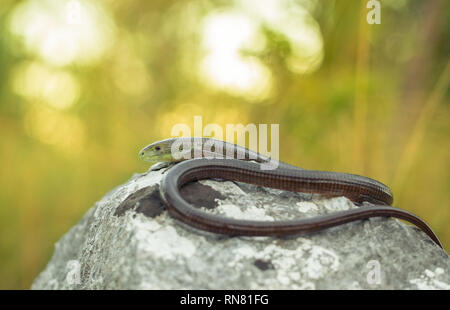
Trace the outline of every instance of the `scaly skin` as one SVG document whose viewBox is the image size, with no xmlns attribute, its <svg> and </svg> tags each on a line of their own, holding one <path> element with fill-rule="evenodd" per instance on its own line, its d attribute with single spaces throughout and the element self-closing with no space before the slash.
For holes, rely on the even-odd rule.
<svg viewBox="0 0 450 310">
<path fill-rule="evenodd" d="M 376 216 L 390 216 L 409 221 L 424 231 L 438 246 L 443 247 L 430 227 L 421 219 L 410 212 L 390 206 L 393 200 L 392 193 L 388 187 L 376 180 L 352 174 L 321 171 L 306 170 L 280 162 L 276 161 L 278 169 L 264 172 L 260 167 L 272 159 L 239 146 L 221 141 L 204 138 L 172 138 L 150 144 L 140 151 L 139 155 L 143 160 L 154 163 L 173 163 L 184 161 L 173 168 L 164 178 L 160 186 L 161 195 L 170 215 L 185 223 L 202 230 L 229 235 L 245 235 L 278 236 L 312 232 L 358 220 Z M 344 196 L 357 203 L 370 202 L 372 206 L 338 212 L 324 216 L 288 221 L 268 222 L 240 220 L 225 218 L 203 212 L 186 202 L 179 193 L 179 189 L 187 182 L 208 178 L 220 178 L 274 188 L 303 192 L 318 193 L 328 196 Z M 189 151 L 183 153 L 194 160 L 186 160 L 173 152 L 173 146 L 180 146 L 174 142 L 198 142 Z M 195 150 L 205 151 L 201 146 L 209 141 L 220 143 L 229 153 L 212 150 L 195 154 Z M 230 154 L 224 159 L 202 159 L 203 156 Z M 251 160 L 255 161 L 259 164 L 247 162 Z"/>
</svg>

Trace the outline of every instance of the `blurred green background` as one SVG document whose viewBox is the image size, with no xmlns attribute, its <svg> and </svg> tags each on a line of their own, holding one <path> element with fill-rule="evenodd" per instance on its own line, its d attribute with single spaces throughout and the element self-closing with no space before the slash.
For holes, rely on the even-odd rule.
<svg viewBox="0 0 450 310">
<path fill-rule="evenodd" d="M 178 123 L 193 125 L 193 115 L 201 115 L 204 123 L 280 124 L 280 159 L 309 169 L 341 171 L 365 175 L 382 181 L 394 189 L 395 205 L 420 215 L 433 227 L 446 248 L 450 249 L 450 140 L 449 69 L 450 1 L 381 0 L 381 24 L 367 24 L 367 1 L 270 0 L 200 1 L 114 1 L 60 0 L 22 1 L 2 0 L 0 6 L 0 289 L 26 289 L 50 259 L 55 242 L 76 223 L 91 206 L 113 187 L 127 180 L 133 173 L 145 171 L 149 166 L 137 159 L 138 150 L 147 144 L 170 136 L 172 126 Z"/>
</svg>

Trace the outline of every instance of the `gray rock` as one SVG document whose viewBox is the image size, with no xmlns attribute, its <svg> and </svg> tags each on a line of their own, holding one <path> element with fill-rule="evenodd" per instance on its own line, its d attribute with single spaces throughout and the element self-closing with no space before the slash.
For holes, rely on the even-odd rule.
<svg viewBox="0 0 450 310">
<path fill-rule="evenodd" d="M 133 176 L 128 182 L 112 190 L 89 210 L 80 222 L 76 225 L 56 243 L 53 257 L 45 269 L 34 281 L 31 289 L 450 289 L 450 261 L 448 255 L 431 241 L 426 234 L 411 226 L 392 218 L 375 218 L 351 223 L 308 235 L 285 238 L 259 237 L 231 237 L 201 232 L 172 219 L 165 210 L 159 196 L 159 183 L 163 175 L 163 169 Z M 313 216 L 357 207 L 344 197 L 327 199 L 314 195 L 309 195 L 265 188 L 236 182 L 206 180 L 188 185 L 181 192 L 186 199 L 210 212 L 243 219 L 273 220 L 290 219 Z"/>
</svg>

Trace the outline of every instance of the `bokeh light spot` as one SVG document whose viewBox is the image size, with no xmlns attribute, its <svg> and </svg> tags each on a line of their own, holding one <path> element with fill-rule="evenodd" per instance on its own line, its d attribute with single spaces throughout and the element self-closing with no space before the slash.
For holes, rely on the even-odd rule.
<svg viewBox="0 0 450 310">
<path fill-rule="evenodd" d="M 265 45 L 264 39 L 258 31 L 258 25 L 253 22 L 249 17 L 235 12 L 221 12 L 219 13 L 213 13 L 207 16 L 204 23 L 204 32 L 203 36 L 205 49 L 207 53 L 202 63 L 200 72 L 208 84 L 233 94 L 245 97 L 248 100 L 260 100 L 266 98 L 270 94 L 272 85 L 272 78 L 271 73 L 265 65 L 255 57 L 241 55 L 242 49 L 253 51 L 261 50 Z"/>
<path fill-rule="evenodd" d="M 263 34 L 263 26 L 268 27 L 273 31 L 281 34 L 287 39 L 290 46 L 290 53 L 286 57 L 285 62 L 288 69 L 296 74 L 305 74 L 315 72 L 320 66 L 323 59 L 323 40 L 319 25 L 302 4 L 288 0 L 271 0 L 265 1 L 263 6 L 259 1 L 249 0 L 239 0 L 234 2 L 234 8 L 225 11 L 213 12 L 205 17 L 203 25 L 203 42 L 205 54 L 200 67 L 200 72 L 205 82 L 214 87 L 235 95 L 241 96 L 248 100 L 256 101 L 265 99 L 271 95 L 273 88 L 273 78 L 270 70 L 256 55 L 266 48 L 266 40 Z"/>
<path fill-rule="evenodd" d="M 291 54 L 287 56 L 286 63 L 289 70 L 295 73 L 300 74 L 312 73 L 320 67 L 323 59 L 323 39 L 319 25 L 309 12 L 307 6 L 314 6 L 313 2 L 309 3 L 308 1 L 301 2 L 289 0 L 266 0 L 263 6 L 258 0 L 236 0 L 236 5 L 249 15 L 287 38 L 291 48 Z"/>
<path fill-rule="evenodd" d="M 272 85 L 272 78 L 270 70 L 255 57 L 242 57 L 237 54 L 223 55 L 219 53 L 213 53 L 204 59 L 202 66 L 203 73 L 211 79 L 215 86 L 234 94 L 242 96 L 249 100 L 258 100 L 266 98 L 270 93 Z"/>
<path fill-rule="evenodd" d="M 63 71 L 51 69 L 43 65 L 36 62 L 25 62 L 15 67 L 12 76 L 12 84 L 14 91 L 18 94 L 31 101 L 35 100 L 43 102 L 57 109 L 64 109 L 73 105 L 79 97 L 79 86 L 76 80 L 72 76 L 71 74 Z"/>
<path fill-rule="evenodd" d="M 37 54 L 45 61 L 52 65 L 63 66 L 75 62 L 83 64 L 89 64 L 101 57 L 110 45 L 113 38 L 113 25 L 111 20 L 103 9 L 96 3 L 83 0 L 43 0 L 39 1 L 29 0 L 17 5 L 11 14 L 9 26 L 12 33 L 22 37 L 29 52 Z"/>
</svg>

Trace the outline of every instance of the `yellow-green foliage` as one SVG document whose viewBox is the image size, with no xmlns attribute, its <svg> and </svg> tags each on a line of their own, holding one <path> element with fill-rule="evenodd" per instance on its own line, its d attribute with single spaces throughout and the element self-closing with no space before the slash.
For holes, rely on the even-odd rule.
<svg viewBox="0 0 450 310">
<path fill-rule="evenodd" d="M 280 159 L 308 169 L 329 170 L 361 174 L 380 180 L 393 188 L 396 206 L 418 214 L 432 226 L 446 248 L 450 249 L 450 168 L 450 112 L 448 86 L 450 74 L 449 58 L 450 8 L 446 1 L 415 1 L 382 1 L 381 24 L 369 25 L 366 21 L 366 2 L 336 1 L 235 1 L 228 5 L 223 1 L 22 1 L 2 0 L 0 11 L 0 288 L 27 288 L 51 257 L 54 243 L 81 219 L 84 213 L 111 188 L 127 180 L 133 173 L 146 171 L 147 164 L 138 160 L 138 151 L 148 143 L 170 137 L 172 125 L 183 123 L 192 126 L 194 114 L 203 116 L 203 123 L 280 124 Z"/>
</svg>

